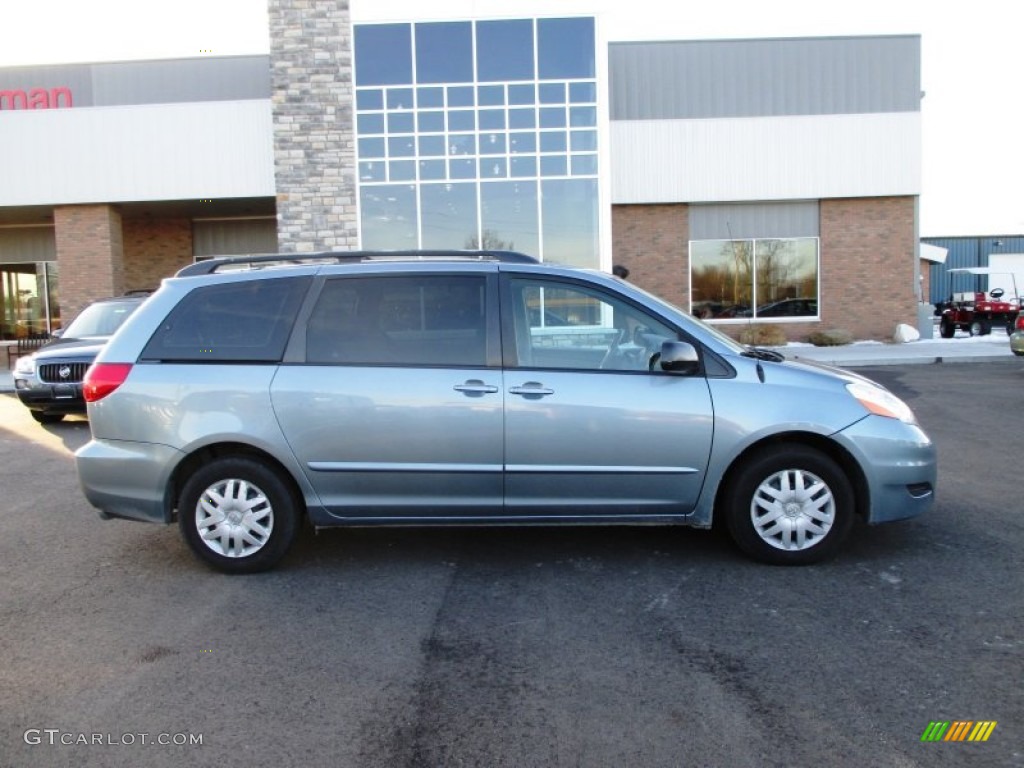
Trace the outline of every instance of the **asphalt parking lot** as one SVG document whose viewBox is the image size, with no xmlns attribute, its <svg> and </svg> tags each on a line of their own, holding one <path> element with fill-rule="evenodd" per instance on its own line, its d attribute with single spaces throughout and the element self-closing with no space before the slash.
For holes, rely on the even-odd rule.
<svg viewBox="0 0 1024 768">
<path fill-rule="evenodd" d="M 939 502 L 927 517 L 877 528 L 857 527 L 838 560 L 792 570 L 749 563 L 717 533 L 659 528 L 306 531 L 278 571 L 232 578 L 208 571 L 189 554 L 175 529 L 98 518 L 78 491 L 71 452 L 89 438 L 83 418 L 41 428 L 11 394 L 0 395 L 0 475 L 5 503 L 0 510 L 0 766 L 617 766 L 1024 766 L 1024 526 L 1020 467 L 1024 446 L 1024 361 L 999 362 L 859 368 L 907 399 L 940 450 Z M 921 741 L 932 721 L 996 721 L 984 743 Z"/>
</svg>

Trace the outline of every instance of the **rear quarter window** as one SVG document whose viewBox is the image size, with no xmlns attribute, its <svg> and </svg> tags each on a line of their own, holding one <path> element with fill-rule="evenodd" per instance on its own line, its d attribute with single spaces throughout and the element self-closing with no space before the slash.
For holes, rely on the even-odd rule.
<svg viewBox="0 0 1024 768">
<path fill-rule="evenodd" d="M 310 283 L 310 278 L 280 278 L 221 284 L 200 287 L 191 292 L 172 310 L 145 347 L 140 359 L 149 361 L 244 362 L 280 362 L 300 305 Z"/>
</svg>

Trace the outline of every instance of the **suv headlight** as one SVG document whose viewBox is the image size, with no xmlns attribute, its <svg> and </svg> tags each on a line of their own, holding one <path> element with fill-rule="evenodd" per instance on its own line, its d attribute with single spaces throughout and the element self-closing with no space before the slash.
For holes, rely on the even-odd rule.
<svg viewBox="0 0 1024 768">
<path fill-rule="evenodd" d="M 871 413 L 885 417 L 897 419 L 908 424 L 917 424 L 916 419 L 910 407 L 900 399 L 885 389 L 870 383 L 857 381 L 846 384 L 847 391 L 856 399 Z"/>
<path fill-rule="evenodd" d="M 15 366 L 14 373 L 25 376 L 29 376 L 34 375 L 36 369 L 35 356 L 33 355 L 18 357 Z"/>
</svg>

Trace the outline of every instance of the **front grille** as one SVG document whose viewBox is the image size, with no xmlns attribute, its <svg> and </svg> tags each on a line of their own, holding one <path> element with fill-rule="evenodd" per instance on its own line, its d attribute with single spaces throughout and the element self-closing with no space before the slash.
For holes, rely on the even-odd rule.
<svg viewBox="0 0 1024 768">
<path fill-rule="evenodd" d="M 38 366 L 38 377 L 42 382 L 55 384 L 70 383 L 81 383 L 90 364 L 86 362 L 70 362 L 68 363 L 46 363 Z"/>
</svg>

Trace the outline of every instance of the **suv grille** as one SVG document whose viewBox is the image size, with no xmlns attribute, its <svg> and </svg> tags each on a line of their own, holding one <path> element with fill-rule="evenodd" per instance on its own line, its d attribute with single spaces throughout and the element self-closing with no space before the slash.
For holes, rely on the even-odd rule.
<svg viewBox="0 0 1024 768">
<path fill-rule="evenodd" d="M 50 363 L 39 365 L 38 374 L 40 380 L 47 383 L 81 383 L 90 364 L 85 362 L 72 362 L 70 363 Z"/>
</svg>

